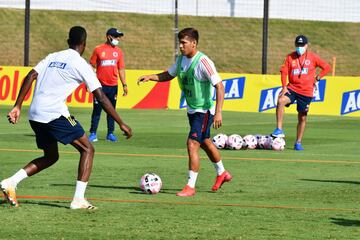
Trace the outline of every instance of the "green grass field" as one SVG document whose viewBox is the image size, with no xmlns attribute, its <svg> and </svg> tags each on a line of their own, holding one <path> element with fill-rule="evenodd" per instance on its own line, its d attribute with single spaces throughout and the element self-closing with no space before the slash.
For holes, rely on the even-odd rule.
<svg viewBox="0 0 360 240">
<path fill-rule="evenodd" d="M 251 240 L 270 239 L 345 239 L 360 239 L 359 160 L 358 134 L 359 118 L 310 116 L 303 144 L 306 150 L 302 152 L 296 152 L 291 149 L 294 140 L 296 120 L 296 115 L 286 115 L 287 148 L 282 152 L 259 150 L 221 151 L 225 166 L 233 174 L 233 181 L 224 185 L 216 194 L 210 191 L 215 178 L 215 170 L 203 153 L 200 173 L 198 178 L 196 195 L 187 199 L 174 196 L 187 183 L 187 161 L 185 143 L 188 129 L 185 111 L 157 110 L 119 110 L 124 119 L 134 130 L 134 138 L 113 143 L 104 141 L 106 130 L 104 114 L 98 134 L 100 139 L 95 145 L 96 155 L 92 174 L 86 195 L 99 209 L 95 211 L 70 210 L 69 205 L 74 192 L 78 161 L 78 155 L 72 147 L 60 145 L 60 159 L 54 166 L 20 183 L 17 192 L 21 206 L 16 209 L 10 208 L 3 200 L 0 205 L 2 221 L 0 239 L 247 239 Z M 23 109 L 23 114 L 20 124 L 13 126 L 8 124 L 5 117 L 10 107 L 3 106 L 0 111 L 0 178 L 8 177 L 28 162 L 41 154 L 36 147 L 33 133 L 27 121 L 27 109 Z M 275 116 L 271 114 L 224 112 L 224 127 L 212 133 L 267 134 L 273 130 Z M 157 195 L 142 194 L 139 189 L 139 179 L 145 172 L 154 172 L 160 175 L 163 181 L 163 190 Z M 86 130 L 89 126 L 91 109 L 70 109 Z"/>
</svg>

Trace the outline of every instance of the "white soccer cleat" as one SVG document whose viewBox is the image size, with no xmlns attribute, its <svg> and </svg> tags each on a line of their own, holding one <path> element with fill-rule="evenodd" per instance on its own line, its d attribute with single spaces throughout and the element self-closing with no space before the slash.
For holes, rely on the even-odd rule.
<svg viewBox="0 0 360 240">
<path fill-rule="evenodd" d="M 19 205 L 17 201 L 16 194 L 16 190 L 15 192 L 16 186 L 8 179 L 3 179 L 0 184 L 0 188 L 3 193 L 5 198 L 9 203 L 10 205 L 14 207 L 18 207 Z"/>
<path fill-rule="evenodd" d="M 70 209 L 82 209 L 95 210 L 98 208 L 94 206 L 89 202 L 85 199 L 75 199 L 71 202 Z"/>
</svg>

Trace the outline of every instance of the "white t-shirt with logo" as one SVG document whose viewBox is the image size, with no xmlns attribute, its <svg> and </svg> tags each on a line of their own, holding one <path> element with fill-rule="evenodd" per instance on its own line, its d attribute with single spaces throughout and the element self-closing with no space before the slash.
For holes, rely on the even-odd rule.
<svg viewBox="0 0 360 240">
<path fill-rule="evenodd" d="M 67 97 L 84 81 L 88 89 L 91 92 L 101 87 L 101 85 L 92 68 L 78 52 L 72 49 L 68 49 L 50 54 L 33 68 L 38 74 L 33 97 L 29 111 L 29 120 L 45 123 L 47 123 L 60 117 L 60 116 L 69 117 L 70 115 L 66 102 Z"/>
<path fill-rule="evenodd" d="M 195 66 L 194 71 L 195 77 L 200 81 L 210 81 L 213 86 L 217 84 L 222 81 L 217 71 L 213 62 L 205 55 L 204 55 L 199 59 L 199 63 Z M 186 71 L 191 65 L 196 56 L 196 55 L 200 53 L 198 51 L 192 58 L 188 58 L 185 56 L 182 57 L 181 68 L 182 71 Z M 174 77 L 176 77 L 177 64 L 178 58 L 176 62 L 167 70 L 170 75 Z M 193 109 L 188 106 L 187 107 L 187 112 L 191 114 L 197 112 L 207 113 L 207 110 L 199 109 Z M 210 109 L 210 113 L 214 115 L 215 113 L 215 106 L 214 106 Z"/>
</svg>

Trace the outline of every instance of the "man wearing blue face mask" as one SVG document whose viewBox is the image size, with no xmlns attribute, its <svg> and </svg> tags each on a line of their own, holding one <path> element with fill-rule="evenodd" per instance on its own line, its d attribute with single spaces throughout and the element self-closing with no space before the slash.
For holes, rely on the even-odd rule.
<svg viewBox="0 0 360 240">
<path fill-rule="evenodd" d="M 279 95 L 276 111 L 277 127 L 272 134 L 273 137 L 285 137 L 283 130 L 283 122 L 284 108 L 289 106 L 296 101 L 297 102 L 298 120 L 296 141 L 294 145 L 294 150 L 304 150 L 301 143 L 305 128 L 307 115 L 313 96 L 315 84 L 330 71 L 330 65 L 323 60 L 318 56 L 312 52 L 308 51 L 308 41 L 307 37 L 303 35 L 300 35 L 295 38 L 295 45 L 296 51 L 293 52 L 287 55 L 280 70 L 281 74 L 282 90 Z M 317 66 L 322 69 L 320 73 L 316 73 Z"/>
<path fill-rule="evenodd" d="M 124 34 L 115 28 L 110 28 L 106 33 L 106 42 L 96 47 L 90 59 L 90 63 L 95 69 L 96 67 L 97 76 L 102 86 L 103 91 L 110 100 L 115 109 L 116 105 L 118 88 L 118 80 L 119 76 L 123 87 L 123 96 L 126 96 L 128 92 L 125 76 L 125 70 L 124 55 L 122 51 L 118 46 L 120 38 L 124 36 Z M 92 142 L 98 141 L 96 132 L 98 127 L 102 109 L 101 105 L 94 99 L 89 139 Z M 108 128 L 106 140 L 108 141 L 117 142 L 117 137 L 113 134 L 114 130 L 114 119 L 109 115 L 107 115 L 107 126 Z"/>
</svg>

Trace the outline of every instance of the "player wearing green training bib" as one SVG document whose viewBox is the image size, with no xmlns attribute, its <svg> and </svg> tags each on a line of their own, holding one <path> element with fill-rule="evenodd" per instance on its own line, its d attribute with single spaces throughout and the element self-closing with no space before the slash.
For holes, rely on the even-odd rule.
<svg viewBox="0 0 360 240">
<path fill-rule="evenodd" d="M 182 97 L 185 97 L 187 103 L 190 108 L 194 109 L 198 109 L 207 110 L 213 108 L 212 92 L 213 88 L 210 81 L 201 81 L 195 76 L 194 69 L 199 63 L 201 57 L 206 56 L 202 53 L 198 52 L 194 57 L 190 66 L 186 71 L 182 71 L 181 65 L 183 57 L 183 55 L 179 55 L 177 62 L 176 74 L 178 79 L 179 85 L 183 93 Z"/>
<path fill-rule="evenodd" d="M 216 182 L 212 187 L 212 191 L 216 191 L 221 187 L 223 183 L 230 181 L 232 177 L 229 172 L 225 170 L 219 151 L 212 142 L 210 138 L 210 130 L 212 125 L 216 129 L 222 126 L 222 109 L 224 97 L 224 88 L 220 77 L 212 61 L 204 54 L 196 49 L 199 39 L 199 35 L 197 30 L 193 28 L 185 28 L 179 32 L 178 37 L 179 38 L 181 55 L 177 58 L 176 62 L 166 71 L 162 73 L 142 76 L 138 80 L 138 84 L 143 82 L 152 81 L 162 82 L 171 80 L 177 77 L 182 93 L 182 98 L 185 98 L 187 106 L 187 111 L 190 127 L 187 143 L 189 162 L 189 175 L 188 182 L 184 188 L 176 195 L 182 197 L 186 197 L 195 195 L 195 185 L 200 166 L 199 149 L 202 148 L 213 163 L 217 173 Z M 215 88 L 216 95 L 216 104 L 213 103 L 212 96 Z"/>
</svg>

